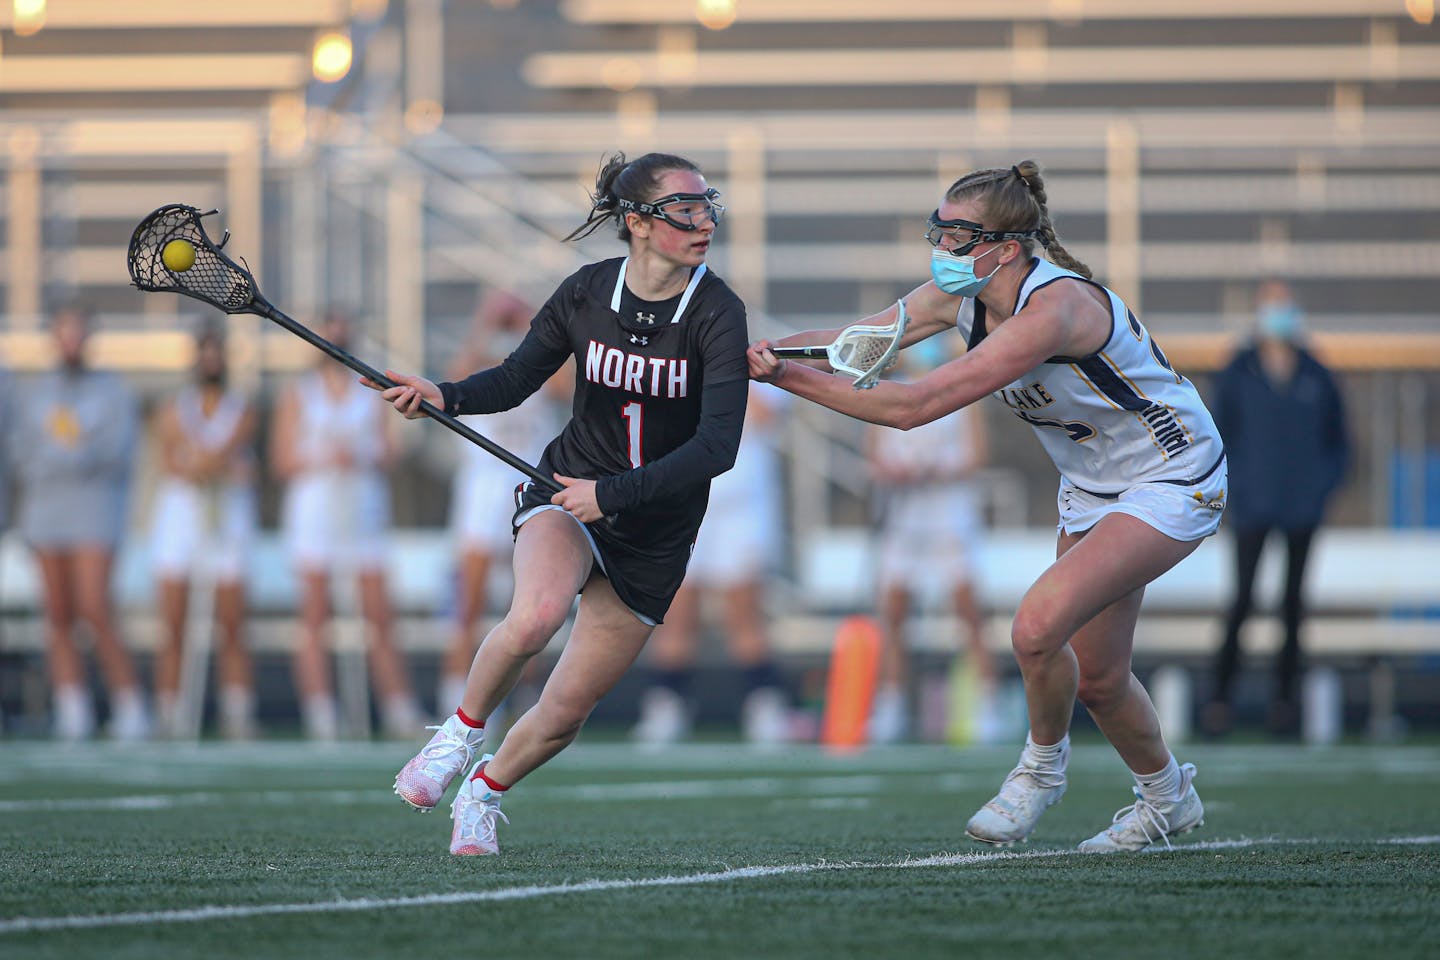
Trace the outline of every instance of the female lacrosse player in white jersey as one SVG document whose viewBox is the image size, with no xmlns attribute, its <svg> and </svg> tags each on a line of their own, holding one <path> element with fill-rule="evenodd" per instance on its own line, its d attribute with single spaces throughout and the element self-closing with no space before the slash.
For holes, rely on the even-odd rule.
<svg viewBox="0 0 1440 960">
<path fill-rule="evenodd" d="M 515 490 L 526 477 L 479 447 L 457 436 L 458 463 L 452 481 L 450 527 L 457 555 L 454 629 L 443 657 L 437 693 L 437 709 L 447 711 L 462 701 L 469 669 L 482 636 L 476 634 L 488 607 L 492 573 L 514 552 L 510 521 L 515 509 Z M 475 429 L 530 464 L 539 460 L 547 441 L 563 424 L 561 405 L 573 392 L 573 375 L 564 368 L 519 406 L 498 414 L 461 418 Z M 536 310 L 527 301 L 508 291 L 492 290 L 480 301 L 469 333 L 449 367 L 451 377 L 461 379 L 478 369 L 499 365 L 520 343 Z"/>
<path fill-rule="evenodd" d="M 294 669 L 306 734 L 315 739 L 332 739 L 340 733 L 323 630 L 329 617 L 331 576 L 355 576 L 360 611 L 366 623 L 371 679 L 375 686 L 386 732 L 394 736 L 414 726 L 420 717 L 403 660 L 395 644 L 386 570 L 390 508 L 385 471 L 397 455 L 397 444 L 383 411 L 342 365 L 323 357 L 318 368 L 302 377 L 282 398 L 272 437 L 272 464 L 288 485 L 282 509 L 282 523 L 289 552 L 302 578 L 302 636 L 295 655 Z M 331 312 L 319 331 L 343 349 L 349 343 L 350 323 L 346 316 Z"/>
<path fill-rule="evenodd" d="M 253 735 L 254 715 L 253 668 L 242 635 L 245 564 L 256 526 L 255 463 L 253 448 L 257 418 L 249 398 L 228 386 L 224 340 L 216 328 L 207 328 L 196 339 L 196 383 L 180 392 L 164 407 L 158 420 L 165 472 L 155 494 L 152 524 L 152 559 L 158 580 L 164 641 L 157 658 L 155 684 L 157 719 L 162 733 L 175 735 L 183 644 L 192 573 L 202 566 L 214 593 L 214 612 L 220 635 L 218 663 L 219 713 L 223 734 L 236 740 Z"/>
<path fill-rule="evenodd" d="M 955 325 L 969 345 L 966 353 L 913 383 L 885 382 L 863 392 L 819 369 L 776 359 L 767 341 L 751 345 L 751 375 L 848 415 L 908 430 L 992 394 L 1033 428 L 1060 472 L 1057 559 L 1023 597 L 1012 627 L 1012 643 L 1025 683 L 1031 733 L 1018 763 L 995 797 L 970 818 L 966 834 L 984 843 L 1009 844 L 1029 837 L 1042 813 L 1065 792 L 1070 720 L 1077 695 L 1136 777 L 1136 801 L 1079 848 L 1090 853 L 1140 849 L 1200 826 L 1204 809 L 1191 783 L 1195 767 L 1177 764 L 1162 735 L 1154 707 L 1130 668 L 1134 633 L 1145 586 L 1190 554 L 1219 525 L 1227 475 L 1221 438 L 1192 384 L 1172 369 L 1161 350 L 1117 295 L 1090 279 L 1090 271 L 1066 252 L 1054 233 L 1037 164 L 1027 160 L 1015 167 L 976 171 L 953 183 L 929 222 L 933 279 L 904 298 L 911 321 L 902 343 L 910 344 Z M 835 333 L 813 332 L 788 338 L 784 345 L 827 342 Z"/>
</svg>

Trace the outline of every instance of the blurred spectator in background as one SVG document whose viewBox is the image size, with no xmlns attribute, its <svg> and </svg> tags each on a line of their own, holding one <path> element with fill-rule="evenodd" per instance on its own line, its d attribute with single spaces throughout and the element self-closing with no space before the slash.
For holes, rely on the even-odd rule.
<svg viewBox="0 0 1440 960">
<path fill-rule="evenodd" d="M 301 637 L 295 653 L 294 669 L 304 731 L 312 739 L 329 740 L 341 734 L 324 631 L 332 613 L 332 576 L 355 576 L 354 597 L 368 630 L 366 642 L 371 678 L 378 696 L 382 725 L 387 735 L 408 736 L 423 723 L 394 634 L 394 620 L 385 567 L 390 518 L 389 493 L 386 472 L 399 452 L 386 407 L 344 366 L 321 354 L 317 368 L 290 386 L 280 400 L 272 433 L 271 463 L 287 486 L 281 511 L 285 543 L 302 580 Z M 350 348 L 352 325 L 349 316 L 333 311 L 327 314 L 317 332 L 344 350 Z M 368 730 L 346 730 L 346 736 L 365 736 Z"/>
<path fill-rule="evenodd" d="M 1230 728 L 1232 690 L 1239 663 L 1241 630 L 1251 611 L 1255 575 L 1264 543 L 1273 531 L 1282 534 L 1287 555 L 1282 611 L 1284 639 L 1276 664 L 1275 687 L 1268 720 L 1273 731 L 1288 735 L 1297 732 L 1296 680 L 1300 664 L 1300 630 L 1304 614 L 1303 577 L 1312 538 L 1322 519 L 1326 502 L 1342 481 L 1349 456 L 1342 397 L 1333 376 L 1302 344 L 1302 313 L 1286 283 L 1269 280 L 1258 290 L 1255 340 L 1241 349 L 1216 378 L 1212 409 L 1229 458 L 1229 491 L 1226 521 L 1234 540 L 1234 595 L 1225 624 L 1224 639 L 1217 656 L 1215 696 L 1202 713 L 1202 726 L 1210 734 L 1222 734 Z"/>
<path fill-rule="evenodd" d="M 460 457 L 453 479 L 450 525 L 457 553 L 455 629 L 444 655 L 437 694 L 437 713 L 448 716 L 461 701 L 471 664 L 482 638 L 481 621 L 489 606 L 491 573 L 508 562 L 514 547 L 515 488 L 527 478 L 483 449 L 457 436 Z M 557 405 L 573 393 L 573 369 L 566 366 L 516 408 L 496 414 L 461 418 L 480 433 L 530 463 L 537 463 L 549 437 L 553 437 L 564 423 Z M 451 380 L 460 380 L 477 370 L 498 366 L 522 340 L 536 311 L 526 301 L 512 293 L 495 289 L 481 299 L 470 331 L 446 374 Z"/>
<path fill-rule="evenodd" d="M 906 631 L 916 600 L 927 595 L 948 598 L 965 632 L 965 668 L 975 680 L 971 703 L 960 704 L 973 717 L 985 717 L 994 690 L 995 668 L 985 647 L 983 618 L 973 585 L 974 554 L 983 526 L 981 491 L 973 484 L 973 474 L 985 465 L 989 452 L 982 411 L 971 405 L 907 432 L 871 425 L 867 431 L 867 451 L 878 515 L 877 573 L 883 644 L 868 734 L 871 743 L 892 743 L 911 737 L 915 686 Z M 914 380 L 952 358 L 943 334 L 925 339 L 901 353 L 896 377 Z M 966 726 L 955 716 L 948 725 L 954 730 Z M 956 696 L 945 699 L 955 706 Z"/>
<path fill-rule="evenodd" d="M 138 408 L 133 394 L 120 375 L 88 368 L 85 355 L 92 318 L 78 309 L 63 309 L 52 317 L 51 328 L 60 366 L 15 388 L 8 460 L 19 486 L 18 528 L 34 551 L 43 581 L 48 660 L 53 692 L 54 734 L 63 740 L 83 740 L 94 733 L 95 715 L 84 664 L 74 637 L 77 621 L 83 621 L 93 633 L 96 655 L 109 689 L 110 735 L 119 740 L 141 740 L 150 734 L 150 715 L 133 660 L 121 639 L 110 590 L 114 558 L 124 526 L 133 453 L 138 437 Z"/>
<path fill-rule="evenodd" d="M 778 744 L 790 739 L 790 701 L 773 658 L 765 621 L 765 578 L 782 550 L 782 485 L 778 452 L 777 413 L 789 396 L 767 384 L 751 383 L 742 437 L 734 467 L 711 481 L 707 523 L 698 536 L 682 584 L 663 625 L 657 628 L 648 645 L 653 675 L 650 687 L 641 694 L 639 719 L 632 733 L 637 741 L 654 744 L 674 743 L 688 736 L 693 722 L 692 677 L 700 645 L 703 599 L 713 597 L 721 601 L 726 644 L 731 661 L 742 671 L 743 695 L 739 710 L 740 730 L 747 741 L 759 744 Z"/>
<path fill-rule="evenodd" d="M 155 670 L 156 715 L 161 734 L 174 736 L 185 733 L 176 721 L 192 575 L 201 589 L 214 591 L 213 613 L 220 639 L 217 662 L 218 709 L 221 732 L 229 739 L 245 739 L 254 735 L 255 699 L 252 661 L 243 639 L 245 569 L 256 526 L 256 463 L 253 448 L 258 420 L 250 398 L 228 385 L 225 343 L 219 325 L 207 325 L 195 339 L 195 381 L 162 405 L 158 421 L 163 475 L 154 497 L 152 523 L 152 562 L 156 574 L 164 635 Z M 190 692 L 203 703 L 204 677 L 194 678 L 200 690 Z"/>
</svg>

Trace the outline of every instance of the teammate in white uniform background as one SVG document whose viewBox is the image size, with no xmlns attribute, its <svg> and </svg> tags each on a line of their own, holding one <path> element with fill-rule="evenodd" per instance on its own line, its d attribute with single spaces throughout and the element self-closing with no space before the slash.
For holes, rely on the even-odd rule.
<svg viewBox="0 0 1440 960">
<path fill-rule="evenodd" d="M 152 564 L 157 580 L 164 633 L 155 668 L 156 716 L 161 734 L 175 734 L 176 712 L 192 574 L 201 573 L 201 581 L 214 588 L 214 612 L 220 640 L 217 659 L 220 725 L 225 736 L 238 739 L 253 736 L 255 704 L 252 660 L 243 638 L 245 570 L 256 527 L 256 463 L 253 448 L 258 420 L 250 398 L 227 386 L 225 344 L 217 329 L 209 328 L 195 338 L 195 384 L 180 391 L 159 411 L 158 428 L 164 471 L 152 504 Z"/>
<path fill-rule="evenodd" d="M 394 621 L 385 566 L 390 518 L 389 493 L 386 471 L 398 455 L 397 444 L 383 405 L 345 367 L 323 356 L 318 367 L 287 388 L 276 412 L 270 461 L 287 487 L 282 508 L 282 525 L 287 548 L 302 580 L 302 633 L 295 655 L 294 670 L 305 732 L 314 739 L 334 739 L 339 733 L 331 672 L 324 634 L 330 616 L 332 577 L 354 576 L 360 609 L 366 625 L 368 660 L 386 734 L 407 735 L 422 718 L 394 634 Z M 351 324 L 347 316 L 331 312 L 318 332 L 343 349 L 349 344 Z"/>
<path fill-rule="evenodd" d="M 63 309 L 53 314 L 51 331 L 56 352 L 57 368 L 13 384 L 3 468 L 15 478 L 19 499 L 16 526 L 33 551 L 43 583 L 47 661 L 52 687 L 55 737 L 70 741 L 89 740 L 95 732 L 95 711 L 77 633 L 82 623 L 89 629 L 109 694 L 109 733 L 118 740 L 135 741 L 149 736 L 151 713 L 111 595 L 113 563 L 124 532 L 133 457 L 138 433 L 138 404 L 127 382 L 114 372 L 90 368 L 85 355 L 92 319 L 80 309 Z"/>
<path fill-rule="evenodd" d="M 707 514 L 711 520 L 698 535 L 685 578 L 665 622 L 651 638 L 648 655 L 654 672 L 651 684 L 640 696 L 640 717 L 632 733 L 641 743 L 673 743 L 688 736 L 693 722 L 692 675 L 700 648 L 703 605 L 707 597 L 720 601 L 726 647 L 731 662 L 741 670 L 743 694 L 739 709 L 740 730 L 747 741 L 759 744 L 784 743 L 791 735 L 790 698 L 774 661 L 765 620 L 765 583 L 782 550 L 783 517 L 778 415 L 790 398 L 771 386 L 751 382 L 743 432 L 734 467 L 712 480 Z"/>
<path fill-rule="evenodd" d="M 932 279 L 903 300 L 912 321 L 903 342 L 911 344 L 958 325 L 968 352 L 913 383 L 883 382 L 866 391 L 804 364 L 777 360 L 764 340 L 749 349 L 752 375 L 843 413 L 900 429 L 912 429 L 992 394 L 1032 426 L 1061 473 L 1057 559 L 1025 594 L 1012 624 L 1012 643 L 1024 681 L 1031 730 L 1019 762 L 995 797 L 971 818 L 966 833 L 978 841 L 1007 845 L 1025 838 L 1065 789 L 1071 715 L 1077 696 L 1135 776 L 1137 797 L 1106 829 L 1079 845 L 1084 852 L 1137 850 L 1200 826 L 1204 809 L 1192 783 L 1194 766 L 1178 764 L 1165 743 L 1153 704 L 1130 668 L 1134 634 L 1145 586 L 1190 554 L 1218 526 L 1227 484 L 1221 439 L 1194 386 L 1174 370 L 1147 331 L 1115 294 L 1089 279 L 1090 271 L 1061 247 L 1052 225 L 1038 165 L 1028 159 L 1015 167 L 974 171 L 950 186 L 929 222 Z M 835 331 L 796 334 L 787 343 L 818 343 L 833 339 Z M 870 321 L 891 322 L 897 307 Z"/>
<path fill-rule="evenodd" d="M 914 681 L 905 630 L 914 605 L 936 595 L 950 602 L 964 630 L 967 666 L 979 682 L 972 695 L 981 701 L 964 705 L 974 716 L 983 717 L 994 685 L 994 667 L 985 648 L 982 612 L 974 588 L 974 554 L 983 531 L 983 491 L 974 483 L 974 473 L 985 465 L 988 449 L 983 415 L 975 408 L 963 408 L 906 432 L 873 425 L 867 433 L 867 459 L 873 483 L 878 517 L 876 568 L 883 647 L 868 734 L 871 743 L 894 743 L 911 734 Z M 954 335 L 926 339 L 900 355 L 898 378 L 913 381 L 953 357 L 947 345 Z"/>
<path fill-rule="evenodd" d="M 468 673 L 482 636 L 480 626 L 489 606 L 491 578 L 496 569 L 507 564 L 515 546 L 511 519 L 515 511 L 515 489 L 526 477 L 476 445 L 456 436 L 459 460 L 453 477 L 450 524 L 457 554 L 455 629 L 444 655 L 437 694 L 437 711 L 447 716 L 462 699 Z M 537 463 L 548 439 L 557 433 L 564 422 L 560 405 L 573 393 L 573 369 L 565 367 L 549 380 L 544 388 L 513 409 L 494 414 L 461 418 L 480 433 L 530 463 Z M 472 328 L 446 375 L 457 380 L 475 371 L 499 365 L 521 341 L 536 310 L 514 293 L 497 290 L 487 293 L 478 306 Z"/>
</svg>

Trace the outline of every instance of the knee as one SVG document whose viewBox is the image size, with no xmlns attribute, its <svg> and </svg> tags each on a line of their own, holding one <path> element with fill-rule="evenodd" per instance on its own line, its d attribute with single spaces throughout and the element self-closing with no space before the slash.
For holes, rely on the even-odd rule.
<svg viewBox="0 0 1440 960">
<path fill-rule="evenodd" d="M 1022 603 L 1012 625 L 1012 646 L 1017 659 L 1022 665 L 1050 655 L 1064 644 L 1068 638 L 1060 629 L 1056 619 L 1037 605 Z"/>
<path fill-rule="evenodd" d="M 1130 688 L 1131 676 L 1130 672 L 1112 671 L 1095 675 L 1080 675 L 1076 698 L 1089 710 L 1104 712 L 1108 708 L 1120 703 L 1128 694 Z"/>
<path fill-rule="evenodd" d="M 503 638 L 504 646 L 517 656 L 532 656 L 539 653 L 564 623 L 570 609 L 570 602 L 542 598 L 512 607 L 504 621 L 504 629 L 497 639 Z"/>
</svg>

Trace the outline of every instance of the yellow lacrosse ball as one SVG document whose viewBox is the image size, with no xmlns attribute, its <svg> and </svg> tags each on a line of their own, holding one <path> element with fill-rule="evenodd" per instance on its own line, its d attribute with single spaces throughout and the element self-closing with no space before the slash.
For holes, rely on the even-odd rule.
<svg viewBox="0 0 1440 960">
<path fill-rule="evenodd" d="M 196 257 L 196 250 L 192 243 L 183 239 L 176 239 L 167 243 L 162 250 L 162 261 L 167 268 L 174 272 L 183 272 L 189 270 L 194 264 Z"/>
</svg>

